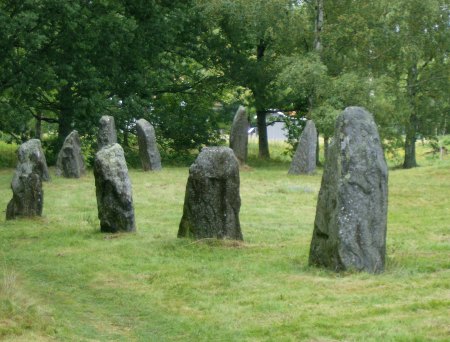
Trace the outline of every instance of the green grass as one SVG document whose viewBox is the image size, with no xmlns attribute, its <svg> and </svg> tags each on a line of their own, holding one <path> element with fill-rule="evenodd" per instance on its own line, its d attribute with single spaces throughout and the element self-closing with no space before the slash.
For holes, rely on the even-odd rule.
<svg viewBox="0 0 450 342">
<path fill-rule="evenodd" d="M 0 169 L 0 206 L 3 212 L 0 222 L 0 340 L 13 341 L 340 341 L 411 341 L 450 340 L 450 160 L 429 159 L 425 149 L 419 146 L 419 162 L 425 166 L 410 170 L 394 170 L 390 172 L 387 267 L 382 275 L 347 273 L 338 274 L 321 269 L 308 267 L 307 262 L 321 172 L 313 176 L 287 176 L 289 164 L 279 153 L 282 149 L 275 146 L 271 151 L 277 162 L 261 163 L 251 156 L 250 167 L 241 172 L 241 224 L 245 242 L 217 241 L 196 241 L 176 238 L 183 202 L 188 169 L 184 167 L 166 167 L 160 173 L 145 173 L 138 170 L 130 170 L 138 231 L 133 234 L 100 234 L 97 217 L 94 180 L 91 173 L 79 180 L 56 178 L 44 185 L 45 197 L 43 218 L 4 221 L 4 209 L 11 196 L 10 184 L 13 169 Z"/>
</svg>

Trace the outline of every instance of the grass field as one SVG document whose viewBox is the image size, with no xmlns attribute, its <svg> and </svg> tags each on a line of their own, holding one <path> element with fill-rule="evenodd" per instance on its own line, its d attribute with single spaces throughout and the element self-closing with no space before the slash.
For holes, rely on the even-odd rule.
<svg viewBox="0 0 450 342">
<path fill-rule="evenodd" d="M 419 162 L 424 166 L 410 170 L 390 170 L 389 205 L 386 272 L 378 276 L 361 273 L 335 273 L 307 266 L 307 262 L 321 172 L 313 176 L 287 176 L 288 162 L 281 157 L 275 162 L 261 163 L 251 158 L 250 168 L 241 171 L 241 224 L 245 242 L 176 239 L 188 173 L 187 167 L 166 167 L 160 173 L 147 173 L 137 170 L 130 170 L 136 214 L 137 232 L 132 234 L 103 234 L 99 232 L 93 174 L 78 180 L 55 178 L 44 184 L 45 197 L 43 218 L 4 221 L 4 210 L 11 196 L 10 184 L 13 169 L 0 169 L 0 316 L 0 340 L 13 341 L 349 341 L 450 341 L 450 160 L 434 160 L 419 146 Z"/>
</svg>

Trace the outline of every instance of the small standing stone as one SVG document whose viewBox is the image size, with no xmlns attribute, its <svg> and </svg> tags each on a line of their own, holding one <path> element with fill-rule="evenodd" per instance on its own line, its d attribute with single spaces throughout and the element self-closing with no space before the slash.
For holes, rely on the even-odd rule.
<svg viewBox="0 0 450 342">
<path fill-rule="evenodd" d="M 241 166 L 246 164 L 247 157 L 248 153 L 248 131 L 249 123 L 245 108 L 246 107 L 240 106 L 239 107 L 234 117 L 231 129 L 230 136 L 230 147 L 233 151 Z"/>
<path fill-rule="evenodd" d="M 139 150 L 139 154 L 144 171 L 154 170 L 153 171 L 161 170 L 161 159 L 160 155 L 156 141 L 156 137 L 154 128 L 148 121 L 144 119 L 139 119 L 136 124 L 136 128 L 138 140 Z"/>
<path fill-rule="evenodd" d="M 290 174 L 314 174 L 316 167 L 316 159 L 317 137 L 317 131 L 314 123 L 312 120 L 308 120 L 301 134 L 297 148 L 294 156 L 292 160 L 290 168 L 288 172 Z"/>
<path fill-rule="evenodd" d="M 105 147 L 96 153 L 94 165 L 94 171 L 98 211 L 98 215 L 102 232 L 113 232 L 123 231 L 130 232 L 136 230 L 132 194 L 132 189 L 122 147 L 118 144 L 114 144 Z"/>
<path fill-rule="evenodd" d="M 49 180 L 49 175 L 45 157 L 42 149 L 40 140 L 36 139 L 31 139 L 20 146 L 18 152 L 18 163 L 11 184 L 11 188 L 13 192 L 13 197 L 7 205 L 6 216 L 7 220 L 16 218 L 18 216 L 24 216 L 29 217 L 42 215 L 43 203 L 43 197 L 42 180 Z"/>
<path fill-rule="evenodd" d="M 38 173 L 42 181 L 50 181 L 50 176 L 45 155 L 42 148 L 41 141 L 38 139 L 31 139 L 19 146 L 18 155 L 19 163 L 24 163 L 31 162 L 33 168 L 33 172 Z"/>
<path fill-rule="evenodd" d="M 117 143 L 117 135 L 115 125 L 114 117 L 105 115 L 106 116 L 102 116 L 99 122 L 100 126 L 99 125 L 98 140 L 98 150 L 102 149 L 103 147 Z"/>
<path fill-rule="evenodd" d="M 81 150 L 81 142 L 77 131 L 75 129 L 67 136 L 61 149 L 58 155 L 56 166 L 56 176 L 63 176 L 67 178 L 78 178 L 85 174 L 85 168 L 83 156 Z"/>
<path fill-rule="evenodd" d="M 179 226 L 178 237 L 192 237 L 196 239 L 209 238 L 243 240 L 240 226 L 239 215 L 241 201 L 239 191 L 240 182 L 239 173 L 239 164 L 232 150 L 226 147 L 205 147 L 190 168 L 187 184 L 182 218 Z"/>
<path fill-rule="evenodd" d="M 388 177 L 388 171 L 376 125 L 371 114 L 361 107 L 349 107 L 337 118 L 334 137 L 328 150 L 327 161 L 322 179 L 317 205 L 314 229 L 310 250 L 309 261 L 311 265 L 323 266 L 336 271 L 347 270 L 366 271 L 372 273 L 378 273 L 384 271 L 386 244 Z"/>
</svg>

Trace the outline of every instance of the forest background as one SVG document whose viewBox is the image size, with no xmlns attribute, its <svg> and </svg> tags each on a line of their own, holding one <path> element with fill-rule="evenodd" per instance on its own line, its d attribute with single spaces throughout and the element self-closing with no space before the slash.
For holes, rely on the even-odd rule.
<svg viewBox="0 0 450 342">
<path fill-rule="evenodd" d="M 448 0 L 355 1 L 351 0 L 252 0 L 176 0 L 172 1 L 90 0 L 67 1 L 49 0 L 0 0 L 0 134 L 3 141 L 19 143 L 33 137 L 42 138 L 48 161 L 52 163 L 65 137 L 75 128 L 81 134 L 87 161 L 92 161 L 99 117 L 106 114 L 115 117 L 121 143 L 129 156 L 136 147 L 134 121 L 140 118 L 148 119 L 155 127 L 164 159 L 181 159 L 204 146 L 221 143 L 220 129 L 227 129 L 239 104 L 247 106 L 251 118 L 259 133 L 259 158 L 270 158 L 266 127 L 268 113 L 283 111 L 290 130 L 290 139 L 294 145 L 303 119 L 314 119 L 326 146 L 332 133 L 336 115 L 349 105 L 362 105 L 374 114 L 386 148 L 393 151 L 401 147 L 403 168 L 416 167 L 415 141 L 424 137 L 434 139 L 447 133 L 450 110 L 450 66 L 449 59 L 450 37 L 450 9 Z"/>
</svg>

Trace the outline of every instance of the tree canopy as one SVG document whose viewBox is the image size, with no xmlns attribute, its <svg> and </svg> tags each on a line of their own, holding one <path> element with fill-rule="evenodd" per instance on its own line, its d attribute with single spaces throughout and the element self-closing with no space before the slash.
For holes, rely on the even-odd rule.
<svg viewBox="0 0 450 342">
<path fill-rule="evenodd" d="M 351 1 L 321 0 L 298 1 L 288 0 L 176 0 L 172 1 L 90 0 L 63 1 L 53 0 L 0 0 L 0 130 L 19 141 L 32 136 L 41 137 L 43 133 L 54 138 L 55 149 L 72 129 L 77 129 L 82 136 L 94 136 L 100 115 L 109 114 L 115 117 L 122 141 L 126 145 L 137 118 L 146 118 L 154 125 L 164 148 L 174 151 L 187 151 L 218 142 L 220 128 L 230 124 L 233 109 L 242 101 L 255 113 L 259 136 L 259 157 L 270 157 L 266 130 L 266 115 L 275 109 L 315 120 L 319 131 L 326 139 L 332 135 L 335 115 L 350 105 L 363 105 L 373 112 L 387 147 L 403 141 L 405 153 L 404 167 L 415 167 L 415 142 L 418 136 L 433 136 L 448 131 L 450 76 L 449 53 L 450 8 L 448 0 Z"/>
</svg>

